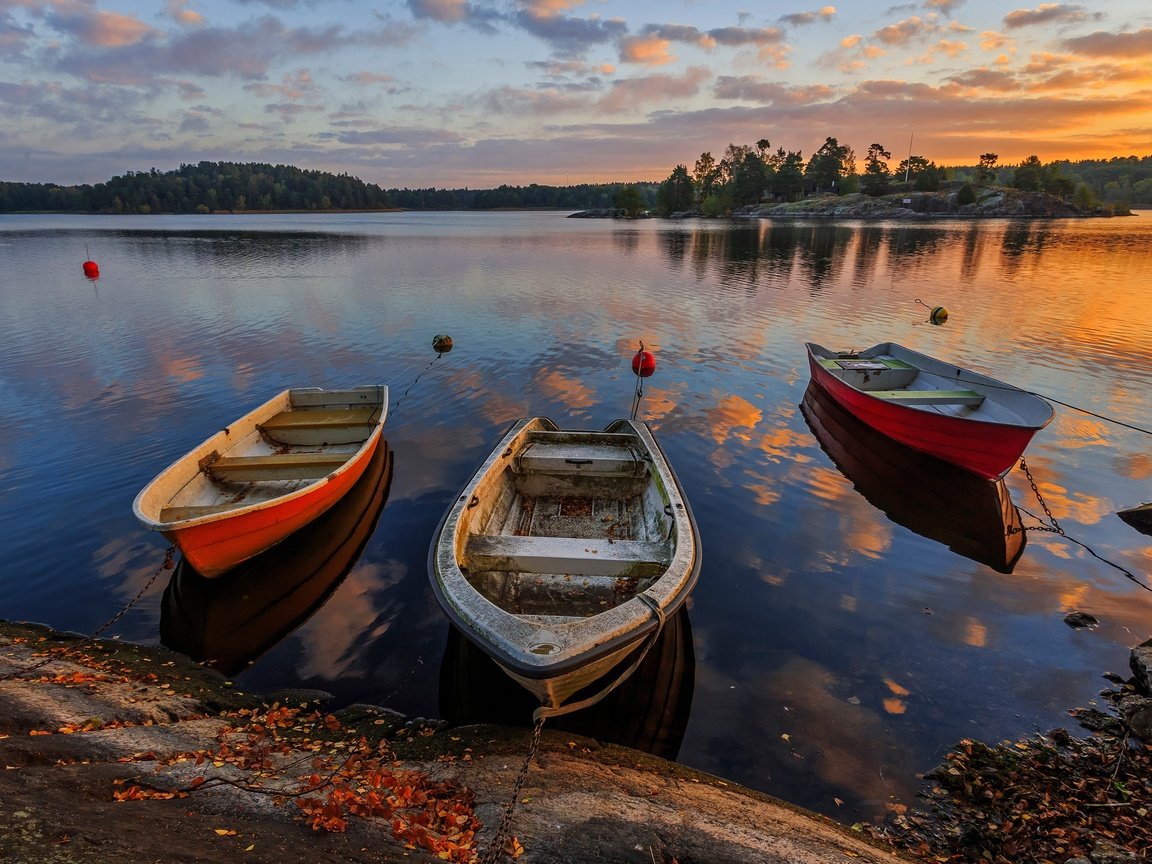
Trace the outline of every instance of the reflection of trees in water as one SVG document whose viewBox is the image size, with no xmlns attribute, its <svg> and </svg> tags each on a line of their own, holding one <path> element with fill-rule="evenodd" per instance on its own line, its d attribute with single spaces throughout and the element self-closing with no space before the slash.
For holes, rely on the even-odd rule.
<svg viewBox="0 0 1152 864">
<path fill-rule="evenodd" d="M 807 288 L 818 289 L 832 280 L 839 267 L 846 258 L 845 253 L 854 234 L 854 229 L 835 225 L 803 226 L 786 226 L 795 230 L 797 264 L 807 277 Z"/>
<path fill-rule="evenodd" d="M 614 230 L 611 235 L 613 247 L 622 252 L 631 253 L 635 252 L 639 248 L 640 232 L 634 229 L 628 230 Z"/>
<path fill-rule="evenodd" d="M 1040 253 L 1046 248 L 1052 235 L 1050 227 L 1042 223 L 1029 222 L 1010 223 L 1004 233 L 1002 248 L 1005 258 L 1015 258 L 1028 253 Z"/>
<path fill-rule="evenodd" d="M 871 283 L 875 277 L 880 250 L 888 230 L 882 226 L 869 225 L 858 230 L 858 238 L 853 261 L 853 285 L 866 285 Z"/>
<path fill-rule="evenodd" d="M 328 258 L 360 252 L 371 243 L 387 239 L 363 235 L 316 232 L 285 232 L 281 233 L 207 230 L 176 233 L 150 230 L 118 233 L 118 238 L 127 246 L 152 256 L 156 255 L 156 248 L 170 249 L 172 255 L 185 260 L 187 255 L 198 261 L 259 263 L 309 260 L 321 257 Z"/>
<path fill-rule="evenodd" d="M 660 245 L 670 260 L 678 263 L 691 256 L 701 276 L 711 269 L 717 269 L 724 283 L 752 286 L 769 282 L 791 281 L 797 269 L 809 288 L 818 288 L 833 278 L 854 235 L 854 229 L 835 225 L 804 225 L 788 223 L 773 223 L 766 220 L 747 226 L 738 226 L 726 231 L 707 229 L 669 231 L 660 235 Z"/>
<path fill-rule="evenodd" d="M 945 247 L 951 236 L 949 232 L 932 227 L 899 226 L 889 231 L 888 240 L 889 255 L 894 262 L 898 263 L 900 259 L 935 256 Z"/>
</svg>

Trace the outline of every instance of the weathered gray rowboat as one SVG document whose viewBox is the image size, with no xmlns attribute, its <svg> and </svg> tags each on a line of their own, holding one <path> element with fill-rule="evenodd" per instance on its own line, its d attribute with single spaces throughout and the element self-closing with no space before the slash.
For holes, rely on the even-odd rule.
<svg viewBox="0 0 1152 864">
<path fill-rule="evenodd" d="M 694 520 L 676 477 L 647 425 L 618 419 L 603 432 L 563 431 L 547 418 L 526 418 L 513 425 L 447 512 L 429 551 L 429 572 L 437 598 L 452 622 L 516 681 L 539 699 L 542 712 L 551 717 L 595 702 L 631 674 L 661 630 L 664 620 L 683 605 L 699 576 L 700 550 Z"/>
</svg>

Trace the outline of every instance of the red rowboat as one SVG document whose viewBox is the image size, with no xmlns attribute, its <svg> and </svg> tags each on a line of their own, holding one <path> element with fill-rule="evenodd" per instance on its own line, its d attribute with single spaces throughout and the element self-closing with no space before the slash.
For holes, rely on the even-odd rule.
<svg viewBox="0 0 1152 864">
<path fill-rule="evenodd" d="M 1006 574 L 1012 572 L 1025 547 L 1028 537 L 1004 479 L 990 480 L 902 444 L 860 421 L 813 381 L 806 390 L 799 408 L 821 447 L 860 494 L 892 521 L 922 536 L 948 546 L 952 551 Z"/>
<path fill-rule="evenodd" d="M 284 391 L 219 432 L 168 467 L 140 492 L 133 505 L 134 513 L 147 528 L 159 531 L 178 545 L 189 564 L 204 577 L 213 578 L 269 548 L 320 516 L 344 496 L 363 474 L 379 444 L 387 411 L 388 388 L 380 384 L 344 390 L 296 389 Z"/>
<path fill-rule="evenodd" d="M 891 343 L 882 343 L 860 352 L 835 352 L 813 343 L 806 343 L 812 379 L 860 420 L 893 439 L 989 479 L 1001 478 L 1013 467 L 1037 431 L 1052 421 L 1053 409 L 1044 399 L 1020 388 Z"/>
</svg>

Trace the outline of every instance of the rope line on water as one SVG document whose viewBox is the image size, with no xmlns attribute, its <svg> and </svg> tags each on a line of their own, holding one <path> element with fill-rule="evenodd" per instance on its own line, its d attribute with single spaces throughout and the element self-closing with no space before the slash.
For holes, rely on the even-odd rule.
<svg viewBox="0 0 1152 864">
<path fill-rule="evenodd" d="M 1143 434 L 1152 435 L 1152 430 L 1119 420 L 1060 400 L 1039 392 L 1006 384 L 998 384 L 985 381 L 974 381 L 958 375 L 955 380 L 959 383 L 974 384 L 991 389 L 999 389 L 1005 391 L 1021 391 L 1057 404 L 1070 409 L 1089 415 L 1105 421 Z"/>
</svg>

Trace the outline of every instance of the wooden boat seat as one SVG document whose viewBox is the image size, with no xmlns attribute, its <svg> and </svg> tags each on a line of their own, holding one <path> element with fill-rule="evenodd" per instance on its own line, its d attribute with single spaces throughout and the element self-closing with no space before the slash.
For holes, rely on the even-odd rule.
<svg viewBox="0 0 1152 864">
<path fill-rule="evenodd" d="M 373 424 L 379 413 L 379 406 L 356 406 L 347 408 L 331 409 L 297 409 L 280 412 L 258 426 L 262 429 L 270 431 L 369 426 Z"/>
<path fill-rule="evenodd" d="M 562 473 L 574 473 L 603 475 L 610 474 L 631 476 L 644 474 L 646 463 L 637 457 L 632 450 L 611 445 L 583 443 L 544 443 L 530 442 L 515 460 L 520 471 L 535 471 L 553 474 Z"/>
<path fill-rule="evenodd" d="M 213 477 L 219 480 L 239 482 L 279 480 L 311 480 L 323 478 L 349 460 L 350 453 L 293 453 L 273 455 L 230 457 L 219 457 L 204 469 Z"/>
<path fill-rule="evenodd" d="M 843 369 L 867 371 L 880 371 L 888 369 L 915 369 L 912 365 L 894 358 L 822 358 L 818 361 L 823 367 L 831 369 Z"/>
<path fill-rule="evenodd" d="M 916 405 L 959 405 L 978 406 L 984 401 L 985 397 L 977 392 L 969 390 L 932 390 L 872 390 L 864 391 L 871 395 L 890 401 Z"/>
<path fill-rule="evenodd" d="M 585 539 L 501 535 L 474 535 L 467 541 L 463 564 L 473 571 L 495 571 L 611 577 L 630 576 L 659 576 L 670 564 L 668 544 L 662 542 Z"/>
<path fill-rule="evenodd" d="M 214 515 L 227 512 L 245 505 L 229 502 L 208 505 L 182 506 L 165 507 L 160 510 L 159 517 L 161 522 L 177 522 L 209 515 Z"/>
</svg>

